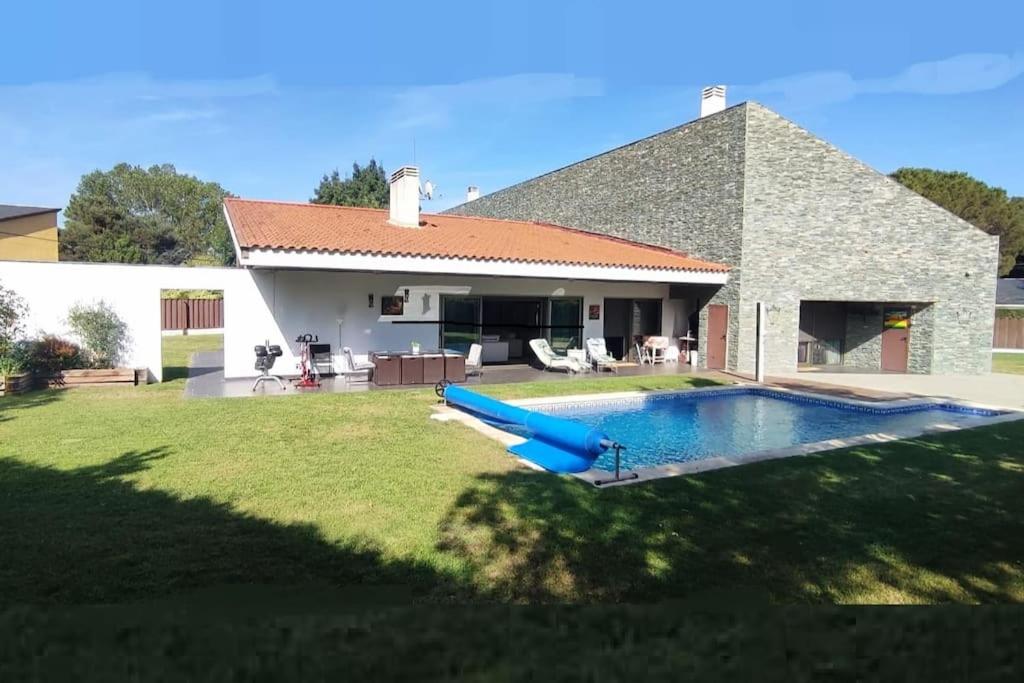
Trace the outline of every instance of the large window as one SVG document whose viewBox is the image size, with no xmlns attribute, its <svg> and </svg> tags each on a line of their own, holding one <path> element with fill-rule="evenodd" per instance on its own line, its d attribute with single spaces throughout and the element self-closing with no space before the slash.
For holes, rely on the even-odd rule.
<svg viewBox="0 0 1024 683">
<path fill-rule="evenodd" d="M 491 362 L 520 362 L 530 356 L 528 341 L 537 338 L 547 338 L 556 351 L 564 352 L 567 348 L 582 348 L 582 300 L 578 298 L 554 298 L 442 296 L 441 345 L 446 348 L 466 353 L 473 343 L 484 343 L 485 361 L 489 356 Z"/>
<path fill-rule="evenodd" d="M 558 353 L 570 348 L 582 348 L 582 300 L 577 298 L 567 298 L 563 299 L 551 299 L 549 303 L 550 317 L 550 344 Z"/>
<path fill-rule="evenodd" d="M 479 342 L 480 336 L 481 308 L 481 301 L 479 297 L 442 296 L 442 347 L 467 354 L 471 344 Z"/>
</svg>

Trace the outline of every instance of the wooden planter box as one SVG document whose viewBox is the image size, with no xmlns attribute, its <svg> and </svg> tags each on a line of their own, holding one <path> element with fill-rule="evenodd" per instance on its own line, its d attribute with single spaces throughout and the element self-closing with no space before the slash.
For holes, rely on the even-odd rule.
<svg viewBox="0 0 1024 683">
<path fill-rule="evenodd" d="M 135 368 L 115 368 L 113 369 L 85 369 L 67 370 L 54 377 L 43 378 L 46 387 L 53 388 L 98 385 L 135 385 L 140 383 L 138 378 L 140 374 Z M 142 383 L 146 382 L 144 377 Z"/>
<path fill-rule="evenodd" d="M 31 373 L 21 373 L 16 375 L 0 376 L 0 396 L 13 395 L 28 391 L 32 386 L 32 378 Z"/>
</svg>

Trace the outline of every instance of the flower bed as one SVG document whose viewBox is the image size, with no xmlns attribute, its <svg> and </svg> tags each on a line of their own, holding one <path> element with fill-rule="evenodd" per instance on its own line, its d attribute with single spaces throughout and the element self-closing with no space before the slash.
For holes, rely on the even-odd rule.
<svg viewBox="0 0 1024 683">
<path fill-rule="evenodd" d="M 54 376 L 40 378 L 40 383 L 44 386 L 51 388 L 59 388 L 77 386 L 104 385 L 134 385 L 146 383 L 146 371 L 129 368 L 114 368 L 112 369 L 77 369 L 65 370 Z"/>
<path fill-rule="evenodd" d="M 0 376 L 0 396 L 15 395 L 29 390 L 32 386 L 32 377 L 31 373 L 24 372 L 5 376 Z"/>
</svg>

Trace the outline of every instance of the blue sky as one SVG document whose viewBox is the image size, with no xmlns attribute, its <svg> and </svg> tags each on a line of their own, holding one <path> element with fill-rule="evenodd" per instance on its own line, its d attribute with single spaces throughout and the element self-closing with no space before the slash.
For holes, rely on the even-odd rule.
<svg viewBox="0 0 1024 683">
<path fill-rule="evenodd" d="M 168 162 L 245 197 L 307 200 L 323 172 L 375 156 L 391 169 L 414 160 L 442 195 L 423 208 L 432 212 L 461 202 L 467 185 L 478 184 L 485 193 L 695 118 L 701 85 L 727 83 L 730 103 L 754 98 L 884 172 L 906 164 L 963 170 L 1024 196 L 1024 4 L 1017 2 L 763 2 L 753 3 L 637 2 L 289 2 L 52 2 L 37 0 L 5 7 L 0 45 L 0 202 L 64 206 L 82 173 L 123 161 L 145 165 Z"/>
</svg>

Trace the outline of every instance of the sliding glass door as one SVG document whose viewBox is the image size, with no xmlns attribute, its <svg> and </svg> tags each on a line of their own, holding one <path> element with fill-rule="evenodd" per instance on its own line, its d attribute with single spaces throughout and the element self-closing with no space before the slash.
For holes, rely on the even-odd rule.
<svg viewBox="0 0 1024 683">
<path fill-rule="evenodd" d="M 442 310 L 441 343 L 443 348 L 454 350 L 464 353 L 468 353 L 471 344 L 480 342 L 481 309 L 481 299 L 477 297 L 449 296 L 442 296 Z"/>
<path fill-rule="evenodd" d="M 549 299 L 549 337 L 552 348 L 559 353 L 563 353 L 570 348 L 583 348 L 582 331 L 582 300 L 578 298 L 565 298 L 563 299 Z"/>
</svg>

